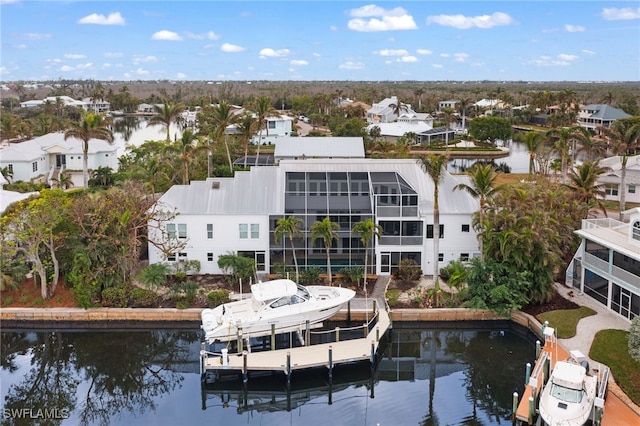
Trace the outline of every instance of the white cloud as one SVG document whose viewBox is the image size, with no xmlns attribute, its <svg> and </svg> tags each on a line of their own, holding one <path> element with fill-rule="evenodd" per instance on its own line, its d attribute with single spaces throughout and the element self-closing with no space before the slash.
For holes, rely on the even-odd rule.
<svg viewBox="0 0 640 426">
<path fill-rule="evenodd" d="M 455 61 L 458 62 L 466 62 L 466 61 L 469 57 L 469 55 L 465 53 L 454 53 L 453 56 Z"/>
<path fill-rule="evenodd" d="M 134 65 L 138 65 L 141 63 L 153 63 L 158 61 L 158 57 L 151 55 L 134 55 L 132 59 L 132 61 Z"/>
<path fill-rule="evenodd" d="M 221 47 L 221 51 L 230 53 L 234 53 L 241 52 L 247 50 L 244 47 L 228 43 L 224 43 Z"/>
<path fill-rule="evenodd" d="M 330 31 L 336 32 L 338 31 L 338 27 L 334 25 L 332 25 L 329 27 Z"/>
<path fill-rule="evenodd" d="M 63 65 L 60 69 L 60 71 L 65 72 L 69 72 L 74 70 L 74 67 L 66 65 Z"/>
<path fill-rule="evenodd" d="M 283 49 L 275 50 L 271 48 L 264 48 L 260 50 L 259 54 L 260 58 L 275 57 L 286 57 L 290 53 L 289 49 Z"/>
<path fill-rule="evenodd" d="M 85 24 L 108 25 L 125 25 L 125 20 L 118 11 L 114 13 L 111 13 L 107 16 L 100 14 L 94 13 L 90 15 L 84 17 L 78 20 L 78 24 Z"/>
<path fill-rule="evenodd" d="M 0 75 L 3 75 L 10 74 L 10 70 L 9 72 L 5 66 L 0 66 Z"/>
<path fill-rule="evenodd" d="M 579 58 L 578 56 L 569 54 L 561 54 L 557 55 L 558 59 L 565 61 L 573 61 Z"/>
<path fill-rule="evenodd" d="M 408 51 L 404 49 L 398 49 L 392 50 L 394 49 L 384 49 L 379 51 L 373 52 L 378 54 L 381 56 L 406 56 L 408 55 Z"/>
<path fill-rule="evenodd" d="M 627 20 L 640 19 L 640 8 L 604 8 L 601 15 L 603 19 L 608 20 Z"/>
<path fill-rule="evenodd" d="M 86 58 L 86 55 L 82 54 L 66 54 L 65 53 L 64 58 L 69 59 L 81 59 Z"/>
<path fill-rule="evenodd" d="M 119 52 L 106 52 L 102 55 L 105 57 L 110 58 L 119 58 L 124 56 L 123 53 Z"/>
<path fill-rule="evenodd" d="M 177 41 L 181 41 L 183 40 L 181 36 L 174 32 L 166 30 L 162 30 L 153 34 L 151 38 L 153 40 L 162 40 Z"/>
<path fill-rule="evenodd" d="M 360 62 L 359 62 L 348 61 L 344 63 L 339 65 L 339 69 L 354 70 L 359 70 L 364 68 L 364 64 Z"/>
<path fill-rule="evenodd" d="M 364 32 L 394 31 L 399 30 L 413 30 L 418 28 L 412 16 L 408 14 L 404 8 L 400 7 L 388 10 L 375 5 L 368 5 L 359 8 L 350 10 L 349 15 L 354 18 L 348 21 L 348 28 L 355 31 Z"/>
<path fill-rule="evenodd" d="M 308 61 L 304 60 L 291 60 L 290 63 L 291 65 L 296 66 L 301 66 L 308 65 Z"/>
<path fill-rule="evenodd" d="M 18 37 L 30 40 L 44 40 L 53 38 L 51 34 L 43 33 L 25 33 L 23 34 L 19 34 Z"/>
<path fill-rule="evenodd" d="M 432 67 L 435 68 L 443 68 L 443 65 L 441 64 L 432 64 Z"/>
<path fill-rule="evenodd" d="M 19 3 L 20 0 L 0 0 L 0 5 L 8 4 L 12 4 Z M 0 67 L 3 68 L 5 67 Z"/>
<path fill-rule="evenodd" d="M 404 56 L 402 57 L 397 59 L 398 62 L 411 63 L 418 62 L 418 58 L 414 56 Z"/>
<path fill-rule="evenodd" d="M 138 75 L 149 75 L 150 73 L 149 71 L 142 68 L 139 68 L 134 72 Z"/>
<path fill-rule="evenodd" d="M 78 64 L 76 67 L 76 69 L 81 70 L 92 69 L 93 67 L 93 63 L 88 63 L 84 64 Z"/>
<path fill-rule="evenodd" d="M 570 33 L 577 32 L 583 32 L 587 29 L 583 26 L 577 25 L 566 24 L 565 27 L 564 27 L 567 32 L 572 32 Z"/>
<path fill-rule="evenodd" d="M 508 14 L 501 12 L 495 12 L 490 15 L 483 15 L 472 17 L 459 14 L 455 15 L 436 15 L 427 17 L 427 24 L 435 23 L 444 26 L 448 26 L 460 29 L 467 29 L 475 27 L 477 28 L 486 29 L 498 26 L 504 26 L 513 24 L 514 20 Z"/>
<path fill-rule="evenodd" d="M 202 40 L 208 39 L 209 40 L 217 40 L 221 37 L 212 31 L 208 31 L 208 32 L 201 34 L 197 34 L 189 32 L 185 32 L 186 36 L 193 39 Z"/>
<path fill-rule="evenodd" d="M 581 52 L 586 54 L 589 55 L 596 55 L 596 52 L 590 50 L 584 49 L 583 48 Z"/>
<path fill-rule="evenodd" d="M 540 56 L 539 58 L 528 61 L 528 64 L 536 66 L 544 67 L 549 66 L 567 66 L 571 65 L 571 62 L 579 58 L 575 55 L 563 54 L 559 54 L 555 59 L 550 56 Z"/>
<path fill-rule="evenodd" d="M 188 76 L 187 75 L 181 72 L 179 72 L 176 74 L 176 78 L 179 79 L 184 79 Z"/>
<path fill-rule="evenodd" d="M 417 54 L 424 55 L 429 55 L 433 53 L 431 50 L 425 49 L 417 49 L 416 52 Z"/>
<path fill-rule="evenodd" d="M 62 60 L 58 58 L 55 58 L 51 59 L 47 59 L 46 62 L 51 63 L 61 63 L 62 61 Z"/>
</svg>

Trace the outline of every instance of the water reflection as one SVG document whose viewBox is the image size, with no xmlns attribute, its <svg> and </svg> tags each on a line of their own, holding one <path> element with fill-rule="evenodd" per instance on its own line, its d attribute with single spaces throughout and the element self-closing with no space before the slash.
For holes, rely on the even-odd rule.
<svg viewBox="0 0 640 426">
<path fill-rule="evenodd" d="M 512 392 L 522 390 L 524 365 L 534 359 L 534 344 L 513 325 L 505 321 L 503 330 L 443 329 L 396 329 L 390 335 L 374 371 L 366 363 L 336 367 L 332 379 L 325 368 L 293 374 L 289 385 L 283 373 L 253 375 L 245 385 L 237 375 L 203 385 L 200 381 L 199 366 L 200 333 L 195 331 L 61 332 L 2 332 L 2 411 L 29 408 L 56 409 L 60 418 L 37 422 L 51 424 L 193 424 L 201 422 L 221 424 L 247 424 L 280 425 L 284 423 L 312 425 L 341 424 L 471 424 L 496 425 L 510 421 Z M 4 416 L 5 424 L 34 424 L 15 418 Z"/>
</svg>

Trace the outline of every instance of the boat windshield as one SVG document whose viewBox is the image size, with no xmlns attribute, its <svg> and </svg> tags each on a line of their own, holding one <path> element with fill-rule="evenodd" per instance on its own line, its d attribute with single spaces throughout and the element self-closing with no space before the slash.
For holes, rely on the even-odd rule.
<svg viewBox="0 0 640 426">
<path fill-rule="evenodd" d="M 583 395 L 583 391 L 579 389 L 568 388 L 557 384 L 553 382 L 551 390 L 551 396 L 567 403 L 580 403 L 582 399 Z"/>
<path fill-rule="evenodd" d="M 294 295 L 290 297 L 283 297 L 270 304 L 271 309 L 272 308 L 277 308 L 289 305 L 292 305 L 304 302 L 305 300 L 298 296 L 298 295 Z"/>
<path fill-rule="evenodd" d="M 297 287 L 297 295 L 305 300 L 309 300 L 310 299 L 310 295 L 307 289 L 304 287 L 298 284 Z"/>
</svg>

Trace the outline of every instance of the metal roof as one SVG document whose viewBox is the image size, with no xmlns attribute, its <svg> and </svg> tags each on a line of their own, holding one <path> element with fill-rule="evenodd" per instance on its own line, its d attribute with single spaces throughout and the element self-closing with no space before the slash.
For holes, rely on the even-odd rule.
<svg viewBox="0 0 640 426">
<path fill-rule="evenodd" d="M 289 159 L 305 157 L 306 158 L 365 158 L 364 145 L 363 137 L 279 137 L 276 144 L 274 153 L 276 160 L 289 158 Z"/>
<path fill-rule="evenodd" d="M 79 139 L 71 138 L 64 140 L 64 132 L 51 133 L 22 142 L 13 144 L 6 148 L 0 150 L 0 159 L 2 162 L 19 161 L 30 161 L 49 153 L 74 154 L 83 154 L 82 146 L 83 142 Z M 88 147 L 88 153 L 93 154 L 103 152 L 116 152 L 118 148 L 115 144 L 110 144 L 105 141 L 97 139 L 90 139 Z"/>
</svg>

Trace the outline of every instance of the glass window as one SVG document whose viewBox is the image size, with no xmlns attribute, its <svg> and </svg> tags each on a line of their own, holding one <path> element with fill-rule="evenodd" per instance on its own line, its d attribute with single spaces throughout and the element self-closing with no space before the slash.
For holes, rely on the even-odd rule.
<svg viewBox="0 0 640 426">
<path fill-rule="evenodd" d="M 173 253 L 169 255 L 167 259 L 170 262 L 175 262 L 176 260 L 176 255 L 177 254 Z"/>
<path fill-rule="evenodd" d="M 605 191 L 606 195 L 615 196 L 619 195 L 618 194 L 618 185 L 616 184 L 608 184 L 606 185 L 605 186 Z"/>
<path fill-rule="evenodd" d="M 213 237 L 213 224 L 207 224 L 207 237 L 208 239 L 212 239 Z"/>
<path fill-rule="evenodd" d="M 213 253 L 209 252 L 208 254 L 207 252 L 207 261 L 212 262 L 213 262 L 214 258 L 214 257 Z"/>
<path fill-rule="evenodd" d="M 636 186 L 634 184 L 630 184 L 629 186 L 628 184 L 628 192 L 632 194 L 635 194 L 636 192 Z"/>
<path fill-rule="evenodd" d="M 433 239 L 434 229 L 434 227 L 432 223 L 431 225 L 427 225 L 427 234 L 426 238 L 429 239 Z M 439 234 L 440 239 L 443 239 L 444 237 L 444 226 L 445 225 L 441 224 L 439 226 L 440 236 Z"/>
<path fill-rule="evenodd" d="M 470 225 L 468 224 L 462 224 L 461 232 L 468 232 L 466 233 L 470 232 Z"/>
<path fill-rule="evenodd" d="M 178 238 L 183 239 L 187 238 L 187 224 L 178 224 Z"/>
<path fill-rule="evenodd" d="M 251 239 L 258 239 L 259 237 L 259 224 L 251 224 Z"/>
<path fill-rule="evenodd" d="M 276 127 L 276 121 L 268 121 L 268 128 L 271 129 L 275 129 Z"/>
<path fill-rule="evenodd" d="M 464 262 L 465 261 L 469 261 L 469 253 L 461 253 L 460 256 L 460 260 Z"/>
<path fill-rule="evenodd" d="M 13 173 L 13 164 L 8 164 L 8 171 L 11 173 Z"/>
<path fill-rule="evenodd" d="M 32 165 L 32 171 L 34 172 L 38 171 L 38 164 L 37 162 L 33 162 Z"/>
<path fill-rule="evenodd" d="M 176 238 L 176 228 L 175 224 L 172 224 L 170 223 L 166 225 L 166 230 L 168 237 L 169 238 L 174 239 L 172 238 Z"/>
<path fill-rule="evenodd" d="M 248 224 L 239 224 L 239 238 L 242 239 L 248 239 Z"/>
<path fill-rule="evenodd" d="M 439 262 L 443 262 L 444 260 L 444 255 L 443 253 L 439 253 L 438 256 L 438 260 Z"/>
</svg>

